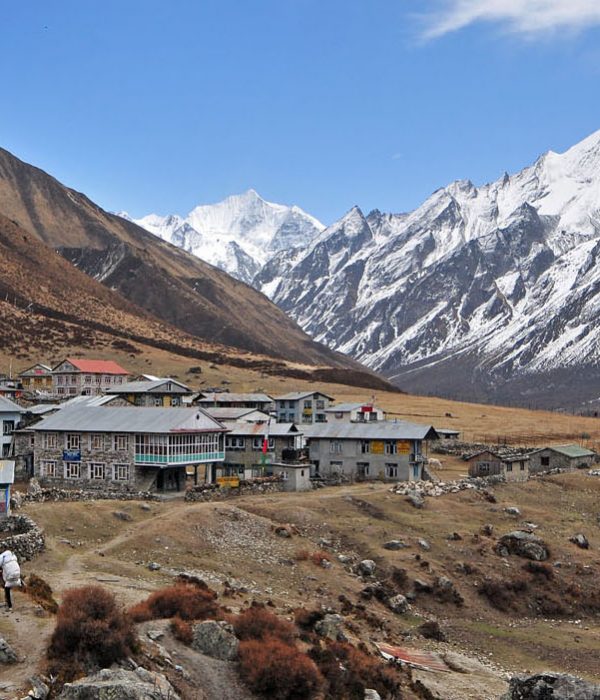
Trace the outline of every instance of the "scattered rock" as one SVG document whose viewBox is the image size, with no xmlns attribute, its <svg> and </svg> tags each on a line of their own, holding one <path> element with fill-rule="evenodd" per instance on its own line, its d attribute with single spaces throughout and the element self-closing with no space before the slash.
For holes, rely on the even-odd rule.
<svg viewBox="0 0 600 700">
<path fill-rule="evenodd" d="M 344 565 L 350 564 L 352 561 L 352 557 L 348 555 L 347 555 L 342 554 L 338 555 L 338 561 Z"/>
<path fill-rule="evenodd" d="M 504 512 L 509 515 L 516 516 L 520 516 L 521 512 L 519 508 L 514 506 L 510 506 L 505 508 L 504 507 Z"/>
<path fill-rule="evenodd" d="M 338 614 L 328 614 L 316 623 L 314 629 L 321 636 L 336 641 L 346 641 L 347 639 L 345 634 L 343 631 L 343 617 Z"/>
<path fill-rule="evenodd" d="M 372 560 L 365 559 L 361 561 L 358 565 L 357 569 L 359 574 L 365 576 L 373 576 L 376 569 L 376 563 Z"/>
<path fill-rule="evenodd" d="M 19 509 L 22 505 L 23 501 L 23 497 L 21 493 L 17 491 L 12 491 L 11 494 L 10 504 L 12 509 Z"/>
<path fill-rule="evenodd" d="M 382 545 L 384 549 L 394 551 L 409 547 L 409 545 L 405 543 L 400 540 L 391 540 L 386 542 Z"/>
<path fill-rule="evenodd" d="M 415 592 L 420 593 L 432 593 L 433 589 L 432 585 L 424 581 L 419 579 L 415 579 L 413 584 Z"/>
<path fill-rule="evenodd" d="M 493 535 L 494 527 L 491 523 L 487 523 L 482 526 L 481 530 L 481 534 L 482 534 L 489 537 Z"/>
<path fill-rule="evenodd" d="M 277 526 L 274 531 L 277 536 L 284 538 L 291 538 L 292 535 L 289 529 L 285 526 Z"/>
<path fill-rule="evenodd" d="M 148 630 L 147 633 L 148 638 L 152 640 L 152 641 L 156 641 L 164 637 L 164 632 L 160 630 Z"/>
<path fill-rule="evenodd" d="M 113 514 L 114 517 L 123 521 L 127 522 L 132 521 L 132 517 L 128 513 L 121 511 L 114 511 Z"/>
<path fill-rule="evenodd" d="M 510 679 L 508 692 L 503 696 L 501 700 L 540 700 L 546 698 L 554 700 L 600 700 L 600 686 L 571 675 L 558 673 L 546 672 L 529 676 L 517 676 Z"/>
<path fill-rule="evenodd" d="M 34 675 L 29 680 L 32 686 L 32 688 L 29 692 L 27 697 L 36 700 L 46 700 L 49 694 L 49 687 L 46 683 L 44 678 Z"/>
<path fill-rule="evenodd" d="M 193 640 L 191 646 L 197 651 L 208 656 L 222 660 L 232 660 L 237 657 L 239 645 L 239 640 L 235 637 L 232 626 L 227 623 L 210 620 L 193 625 Z"/>
<path fill-rule="evenodd" d="M 426 551 L 430 551 L 431 550 L 431 546 L 429 542 L 424 539 L 420 539 L 419 538 L 418 543 L 421 548 Z"/>
<path fill-rule="evenodd" d="M 406 613 L 410 606 L 407 598 L 404 595 L 398 594 L 386 600 L 387 607 L 395 613 L 400 614 Z"/>
<path fill-rule="evenodd" d="M 146 511 L 151 511 L 151 507 L 150 505 L 146 503 L 143 503 L 139 506 L 141 510 Z"/>
<path fill-rule="evenodd" d="M 138 666 L 135 670 L 111 669 L 104 669 L 97 673 L 74 682 L 65 684 L 57 700 L 104 700 L 108 698 L 117 698 L 121 700 L 180 700 L 180 696 L 176 694 L 172 686 L 163 675 L 151 672 Z"/>
<path fill-rule="evenodd" d="M 417 632 L 422 636 L 427 639 L 438 641 L 446 641 L 446 636 L 440 627 L 439 623 L 436 621 L 426 621 L 417 628 Z"/>
<path fill-rule="evenodd" d="M 16 663 L 18 659 L 17 655 L 10 645 L 6 641 L 4 638 L 0 637 L 0 664 L 9 664 Z"/>
<path fill-rule="evenodd" d="M 424 507 L 424 501 L 423 497 L 419 494 L 415 493 L 408 494 L 407 500 L 414 508 L 421 509 Z"/>
<path fill-rule="evenodd" d="M 150 562 L 147 566 L 147 568 L 151 571 L 157 571 L 161 569 L 161 565 L 156 562 Z"/>
<path fill-rule="evenodd" d="M 454 533 L 449 534 L 446 539 L 448 540 L 455 541 L 459 541 L 463 539 L 461 535 L 456 532 L 452 532 Z"/>
<path fill-rule="evenodd" d="M 578 533 L 570 538 L 570 542 L 574 543 L 580 548 L 585 549 L 589 549 L 589 542 L 586 536 L 581 533 Z"/>
<path fill-rule="evenodd" d="M 42 489 L 37 478 L 33 476 L 29 481 L 27 489 L 27 495 L 35 497 L 40 496 L 42 492 Z"/>
<path fill-rule="evenodd" d="M 364 692 L 364 700 L 381 700 L 381 696 L 380 695 L 376 690 L 372 689 L 365 689 Z"/>
<path fill-rule="evenodd" d="M 503 535 L 496 546 L 495 550 L 501 556 L 507 556 L 511 554 L 538 561 L 543 561 L 549 558 L 549 552 L 546 544 L 537 536 L 529 532 L 518 530 Z"/>
</svg>

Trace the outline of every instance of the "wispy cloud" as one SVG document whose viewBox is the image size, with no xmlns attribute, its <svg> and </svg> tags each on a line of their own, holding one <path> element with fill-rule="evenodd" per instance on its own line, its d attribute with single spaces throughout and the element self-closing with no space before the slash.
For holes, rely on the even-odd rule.
<svg viewBox="0 0 600 700">
<path fill-rule="evenodd" d="M 424 17 L 426 24 L 424 38 L 432 39 L 461 29 L 477 22 L 492 22 L 500 24 L 511 33 L 532 37 L 560 30 L 577 31 L 600 24 L 600 0 L 438 0 L 438 9 L 431 12 Z"/>
</svg>

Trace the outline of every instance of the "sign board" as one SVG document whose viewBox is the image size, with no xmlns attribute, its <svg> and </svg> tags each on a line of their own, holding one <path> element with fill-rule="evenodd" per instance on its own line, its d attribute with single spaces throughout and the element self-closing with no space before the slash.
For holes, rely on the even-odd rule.
<svg viewBox="0 0 600 700">
<path fill-rule="evenodd" d="M 63 450 L 63 462 L 81 462 L 81 454 L 80 450 Z"/>
<path fill-rule="evenodd" d="M 371 405 L 363 405 L 360 410 L 364 413 L 369 413 L 373 412 L 373 406 Z"/>
<path fill-rule="evenodd" d="M 384 441 L 377 441 L 373 440 L 375 441 L 371 441 L 370 448 L 371 452 L 374 454 L 384 454 Z"/>
<path fill-rule="evenodd" d="M 407 440 L 397 440 L 397 454 L 411 454 L 411 441 Z"/>
<path fill-rule="evenodd" d="M 239 487 L 239 476 L 221 476 L 217 477 L 216 481 L 220 486 L 230 488 L 234 488 Z"/>
</svg>

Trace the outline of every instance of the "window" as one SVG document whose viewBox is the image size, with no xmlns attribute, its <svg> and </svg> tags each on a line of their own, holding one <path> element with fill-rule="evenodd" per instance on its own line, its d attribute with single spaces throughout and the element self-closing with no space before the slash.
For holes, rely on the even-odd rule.
<svg viewBox="0 0 600 700">
<path fill-rule="evenodd" d="M 479 473 L 482 474 L 488 474 L 490 471 L 490 466 L 489 462 L 479 462 L 478 467 Z"/>
<path fill-rule="evenodd" d="M 89 468 L 89 478 L 92 480 L 104 480 L 106 475 L 106 469 L 104 463 L 90 463 Z"/>
<path fill-rule="evenodd" d="M 130 468 L 128 464 L 114 464 L 114 480 L 119 481 L 128 481 L 129 479 Z"/>
<path fill-rule="evenodd" d="M 397 454 L 397 442 L 395 441 L 386 441 L 385 444 L 385 454 L 393 455 Z"/>
<path fill-rule="evenodd" d="M 81 478 L 81 462 L 64 462 L 64 473 L 66 479 L 77 479 Z"/>
<path fill-rule="evenodd" d="M 397 478 L 398 476 L 398 468 L 397 464 L 393 463 L 387 463 L 385 464 L 386 476 L 388 478 Z"/>
<path fill-rule="evenodd" d="M 64 389 L 63 387 L 59 387 L 57 388 L 57 392 L 60 396 L 60 394 L 64 394 Z"/>
<path fill-rule="evenodd" d="M 143 396 L 142 396 L 138 394 L 134 398 L 134 405 L 137 406 L 142 406 L 143 404 Z"/>
<path fill-rule="evenodd" d="M 64 380 L 64 377 L 62 375 L 58 375 L 57 378 L 57 383 L 58 385 L 62 385 Z"/>
<path fill-rule="evenodd" d="M 334 470 L 338 469 L 341 470 L 343 466 L 343 462 L 341 461 L 332 461 L 334 460 L 330 461 L 330 467 Z"/>
<path fill-rule="evenodd" d="M 102 434 L 95 433 L 90 435 L 90 450 L 102 450 L 104 446 L 104 442 Z"/>
<path fill-rule="evenodd" d="M 331 440 L 330 443 L 330 453 L 341 453 L 343 449 L 343 446 L 342 441 L 338 440 Z"/>
<path fill-rule="evenodd" d="M 311 409 L 312 407 L 312 400 L 305 400 L 303 403 L 304 409 Z"/>
<path fill-rule="evenodd" d="M 128 436 L 124 434 L 119 434 L 114 436 L 114 449 L 118 451 L 124 451 L 128 450 Z"/>
<path fill-rule="evenodd" d="M 76 387 L 69 387 L 68 392 L 71 395 L 75 395 L 77 390 L 76 391 Z"/>
<path fill-rule="evenodd" d="M 524 471 L 525 469 L 525 463 L 524 461 L 520 461 L 519 463 L 520 471 Z"/>
<path fill-rule="evenodd" d="M 548 456 L 544 456 L 546 457 L 541 457 L 541 466 L 550 466 L 550 457 Z"/>
<path fill-rule="evenodd" d="M 78 434 L 68 433 L 66 436 L 66 450 L 80 450 L 80 435 Z"/>
<path fill-rule="evenodd" d="M 104 378 L 104 383 L 106 384 L 110 384 L 111 382 L 111 376 L 109 375 L 105 375 Z"/>
<path fill-rule="evenodd" d="M 12 447 L 10 443 L 2 445 L 2 458 L 6 458 L 11 456 L 11 447 Z"/>
<path fill-rule="evenodd" d="M 162 407 L 163 405 L 163 401 L 162 397 L 158 396 L 157 396 L 155 397 L 154 398 L 154 406 L 157 407 Z M 137 402 L 137 397 L 136 400 Z"/>
<path fill-rule="evenodd" d="M 507 463 L 506 466 L 506 471 L 508 472 L 512 472 L 513 470 L 513 464 L 511 463 Z"/>
<path fill-rule="evenodd" d="M 245 438 L 236 436 L 227 435 L 225 439 L 225 448 L 232 450 L 243 450 L 245 447 Z"/>
<path fill-rule="evenodd" d="M 10 435 L 13 433 L 15 426 L 15 421 L 5 421 L 7 420 L 3 421 L 3 435 Z"/>
<path fill-rule="evenodd" d="M 76 379 L 75 375 L 70 375 L 70 381 L 71 385 L 75 385 L 76 383 Z"/>
<path fill-rule="evenodd" d="M 325 408 L 325 404 L 324 400 L 321 399 L 316 401 L 316 407 L 318 410 L 322 410 Z"/>
<path fill-rule="evenodd" d="M 369 414 L 369 420 L 372 421 L 376 421 L 378 418 L 377 413 L 374 411 Z"/>
<path fill-rule="evenodd" d="M 263 446 L 264 438 L 262 437 L 253 437 L 252 450 L 262 450 Z M 268 439 L 268 450 L 272 452 L 275 448 L 275 442 L 274 438 L 270 437 Z"/>
<path fill-rule="evenodd" d="M 44 449 L 56 449 L 58 446 L 58 437 L 56 433 L 44 433 L 43 435 L 42 442 Z"/>
<path fill-rule="evenodd" d="M 370 441 L 368 440 L 362 440 L 361 439 L 360 444 L 361 453 L 364 454 L 370 453 Z"/>
<path fill-rule="evenodd" d="M 294 402 L 292 401 L 288 401 L 288 408 L 291 409 L 295 409 Z M 284 402 L 283 402 L 284 404 L 286 403 Z M 284 405 L 283 407 L 285 407 Z"/>
<path fill-rule="evenodd" d="M 363 476 L 365 477 L 370 475 L 370 464 L 367 462 L 357 462 L 357 468 L 358 474 L 359 476 Z"/>
<path fill-rule="evenodd" d="M 115 379 L 115 383 L 122 384 L 123 382 L 123 377 L 121 376 L 117 376 Z"/>
<path fill-rule="evenodd" d="M 181 405 L 181 398 L 177 396 L 173 396 L 171 400 L 171 405 L 175 407 L 177 407 Z"/>
<path fill-rule="evenodd" d="M 325 423 L 326 421 L 326 415 L 323 413 L 317 413 L 316 416 L 316 422 L 319 423 Z"/>
<path fill-rule="evenodd" d="M 101 375 L 95 375 L 95 383 L 98 385 L 102 384 L 101 383 Z"/>
<path fill-rule="evenodd" d="M 57 462 L 52 460 L 47 460 L 40 463 L 40 468 L 41 476 L 44 477 L 52 478 L 56 477 L 56 470 Z"/>
<path fill-rule="evenodd" d="M 92 383 L 92 379 L 91 375 L 87 374 L 89 375 L 85 375 L 84 379 L 84 383 L 86 384 L 90 384 Z"/>
</svg>

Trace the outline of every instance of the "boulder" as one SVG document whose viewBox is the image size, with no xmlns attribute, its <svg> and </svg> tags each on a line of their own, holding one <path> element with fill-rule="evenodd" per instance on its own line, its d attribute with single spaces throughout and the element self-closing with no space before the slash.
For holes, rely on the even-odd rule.
<svg viewBox="0 0 600 700">
<path fill-rule="evenodd" d="M 17 655 L 10 645 L 6 641 L 4 638 L 0 637 L 0 664 L 11 664 L 16 663 L 18 659 Z"/>
<path fill-rule="evenodd" d="M 571 537 L 570 541 L 575 544 L 579 547 L 583 549 L 589 549 L 589 542 L 586 536 L 581 533 L 578 533 Z"/>
<path fill-rule="evenodd" d="M 398 614 L 402 614 L 406 612 L 410 608 L 409 603 L 407 598 L 404 595 L 398 594 L 394 596 L 387 599 L 386 603 L 389 609 Z"/>
<path fill-rule="evenodd" d="M 416 493 L 412 493 L 408 495 L 406 500 L 414 507 L 421 510 L 424 506 L 424 501 L 423 497 L 419 494 Z"/>
<path fill-rule="evenodd" d="M 600 700 L 600 685 L 590 683 L 572 675 L 546 672 L 529 676 L 517 676 L 510 679 L 508 692 L 503 696 L 501 700 L 542 700 L 547 698 L 554 700 Z"/>
<path fill-rule="evenodd" d="M 482 526 L 481 530 L 481 534 L 482 534 L 489 537 L 493 535 L 494 526 L 489 523 L 487 523 Z"/>
<path fill-rule="evenodd" d="M 509 515 L 516 516 L 520 516 L 521 512 L 519 508 L 514 506 L 511 506 L 504 508 L 504 512 L 508 514 Z"/>
<path fill-rule="evenodd" d="M 440 627 L 439 623 L 436 621 L 430 620 L 432 621 L 427 621 L 422 624 L 417 628 L 417 632 L 422 636 L 427 639 L 431 639 L 437 641 L 446 641 L 446 636 Z"/>
<path fill-rule="evenodd" d="M 163 675 L 147 671 L 141 666 L 132 671 L 120 669 L 104 669 L 97 673 L 74 682 L 65 684 L 57 700 L 104 700 L 108 698 L 117 698 L 121 700 L 181 700 L 173 688 Z"/>
<path fill-rule="evenodd" d="M 410 546 L 400 540 L 391 540 L 386 542 L 382 545 L 384 549 L 388 550 L 395 551 L 409 547 Z"/>
<path fill-rule="evenodd" d="M 314 629 L 321 636 L 336 641 L 346 641 L 346 636 L 343 630 L 343 617 L 338 614 L 327 614 L 315 624 Z"/>
<path fill-rule="evenodd" d="M 193 625 L 193 635 L 192 648 L 201 653 L 216 659 L 225 660 L 232 660 L 237 657 L 239 645 L 239 641 L 235 636 L 232 626 L 227 623 L 210 620 Z"/>
<path fill-rule="evenodd" d="M 546 544 L 538 537 L 530 532 L 518 530 L 506 534 L 501 537 L 495 548 L 497 553 L 503 556 L 507 556 L 511 554 L 538 561 L 543 561 L 549 558 L 549 552 Z"/>
<path fill-rule="evenodd" d="M 381 697 L 379 693 L 374 689 L 365 689 L 364 692 L 364 700 L 381 700 Z"/>
<path fill-rule="evenodd" d="M 132 521 L 132 517 L 128 513 L 121 511 L 114 511 L 113 514 L 114 517 L 123 521 L 127 522 Z"/>
<path fill-rule="evenodd" d="M 29 698 L 36 700 L 46 700 L 50 692 L 48 684 L 46 682 L 48 679 L 35 675 L 28 679 L 32 687 L 27 696 Z"/>
<path fill-rule="evenodd" d="M 358 565 L 358 573 L 363 576 L 373 576 L 376 569 L 376 563 L 372 560 L 365 559 L 361 561 Z"/>
<path fill-rule="evenodd" d="M 33 477 L 30 480 L 27 487 L 27 495 L 33 497 L 40 497 L 42 494 L 42 489 L 37 478 Z"/>
<path fill-rule="evenodd" d="M 150 562 L 147 566 L 148 570 L 153 571 L 157 571 L 161 569 L 161 565 L 159 563 L 155 562 Z"/>
<path fill-rule="evenodd" d="M 418 543 L 422 550 L 429 551 L 431 550 L 431 546 L 429 542 L 424 539 L 420 539 L 419 538 Z"/>
</svg>

